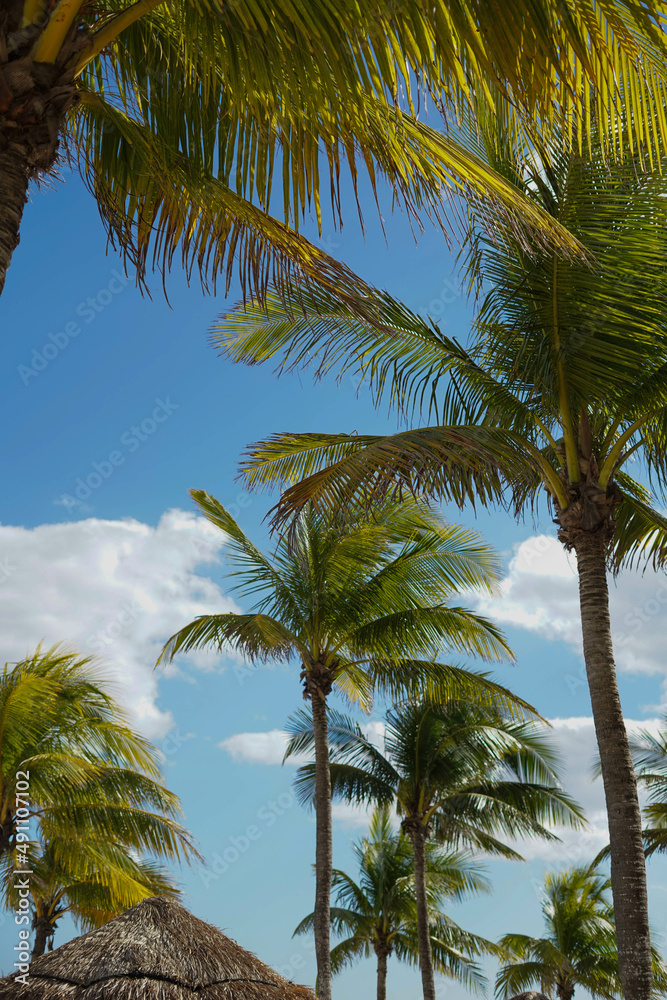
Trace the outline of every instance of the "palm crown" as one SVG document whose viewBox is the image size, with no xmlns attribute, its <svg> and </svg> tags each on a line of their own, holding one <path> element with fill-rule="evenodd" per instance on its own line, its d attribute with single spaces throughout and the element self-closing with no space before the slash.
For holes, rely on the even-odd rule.
<svg viewBox="0 0 667 1000">
<path fill-rule="evenodd" d="M 407 832 L 419 831 L 453 847 L 468 847 L 512 858 L 521 858 L 515 848 L 501 839 L 526 836 L 557 837 L 548 826 L 556 822 L 579 827 L 583 822 L 581 810 L 557 784 L 557 755 L 537 723 L 507 719 L 496 710 L 467 702 L 419 703 L 404 704 L 388 712 L 384 737 L 385 754 L 372 743 L 353 719 L 332 712 L 329 727 L 331 750 L 331 783 L 333 796 L 352 803 L 394 804 Z M 313 750 L 313 727 L 309 713 L 302 711 L 290 719 L 287 756 Z M 300 767 L 295 785 L 301 800 L 312 804 L 314 792 L 314 767 L 308 764 Z"/>
<path fill-rule="evenodd" d="M 519 509 L 546 491 L 557 508 L 593 527 L 612 513 L 616 522 L 613 556 L 616 565 L 649 558 L 659 565 L 667 551 L 667 521 L 654 507 L 650 491 L 628 471 L 628 463 L 641 458 L 658 489 L 665 476 L 667 393 L 664 321 L 667 305 L 665 173 L 638 170 L 632 158 L 614 165 L 605 160 L 600 146 L 591 161 L 555 148 L 544 151 L 541 159 L 525 147 L 513 147 L 489 130 L 485 150 L 489 161 L 577 237 L 589 256 L 585 261 L 540 251 L 528 252 L 505 228 L 503 237 L 492 240 L 473 222 L 468 262 L 470 277 L 488 291 L 478 312 L 472 342 L 468 349 L 381 292 L 373 299 L 374 323 L 314 295 L 301 315 L 292 314 L 273 299 L 268 308 L 238 312 L 219 322 L 214 339 L 236 360 L 257 362 L 282 353 L 287 367 L 320 357 L 322 370 L 359 371 L 376 394 L 385 394 L 406 416 L 424 410 L 437 418 L 436 424 L 386 437 L 331 435 L 280 435 L 251 449 L 244 473 L 251 486 L 279 481 L 293 484 L 283 499 L 284 510 L 292 510 L 308 500 L 340 506 L 351 498 L 394 489 L 399 484 L 454 500 L 513 502 Z"/>
<path fill-rule="evenodd" d="M 36 818 L 40 836 L 46 840 L 61 838 L 63 844 L 95 829 L 100 836 L 114 838 L 122 832 L 125 841 L 140 850 L 155 851 L 171 857 L 188 856 L 192 845 L 175 817 L 179 811 L 178 799 L 161 783 L 158 752 L 148 741 L 131 730 L 121 709 L 104 689 L 89 659 L 56 648 L 45 651 L 38 649 L 33 656 L 11 667 L 6 665 L 0 679 L 0 818 L 2 837 L 0 853 L 17 851 L 17 804 L 23 800 L 21 772 L 29 772 L 29 791 L 25 796 L 30 816 Z"/>
<path fill-rule="evenodd" d="M 305 688 L 322 683 L 330 690 L 332 683 L 344 696 L 369 708 L 372 687 L 378 683 L 390 694 L 407 689 L 418 690 L 425 680 L 464 685 L 460 690 L 487 690 L 489 697 L 517 705 L 519 701 L 487 678 L 435 662 L 435 655 L 444 646 L 494 660 L 510 653 L 499 630 L 484 618 L 448 603 L 455 589 L 489 587 L 496 574 L 495 557 L 475 533 L 447 524 L 422 501 L 387 504 L 370 513 L 360 510 L 349 518 L 326 517 L 307 509 L 289 532 L 281 536 L 271 558 L 260 552 L 216 499 L 201 491 L 192 491 L 195 502 L 208 519 L 228 535 L 231 575 L 236 593 L 254 599 L 254 608 L 245 613 L 201 616 L 175 634 L 165 646 L 160 659 L 171 659 L 180 652 L 211 645 L 221 650 L 230 645 L 253 662 L 297 658 L 301 663 Z"/>
</svg>

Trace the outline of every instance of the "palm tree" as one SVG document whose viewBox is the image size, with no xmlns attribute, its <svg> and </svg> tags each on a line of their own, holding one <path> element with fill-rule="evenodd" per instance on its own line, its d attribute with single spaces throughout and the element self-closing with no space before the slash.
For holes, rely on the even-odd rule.
<svg viewBox="0 0 667 1000">
<path fill-rule="evenodd" d="M 367 837 L 353 847 L 360 874 L 357 881 L 342 871 L 334 869 L 332 885 L 337 894 L 336 906 L 331 908 L 332 925 L 338 936 L 349 935 L 331 950 L 332 972 L 336 974 L 359 958 L 375 954 L 377 961 L 377 1000 L 386 1000 L 387 961 L 393 953 L 400 960 L 415 965 L 419 961 L 414 884 L 414 862 L 411 843 L 405 835 L 393 829 L 388 807 L 380 807 L 373 813 Z M 480 868 L 463 852 L 446 851 L 432 842 L 426 844 L 426 877 L 429 913 L 429 929 L 435 969 L 476 990 L 485 982 L 473 957 L 485 954 L 498 955 L 498 948 L 484 939 L 461 929 L 441 911 L 446 900 L 462 898 L 470 892 L 489 891 L 489 885 Z M 309 914 L 296 929 L 295 934 L 313 933 L 313 915 Z"/>
<path fill-rule="evenodd" d="M 555 993 L 558 1000 L 572 1000 L 577 987 L 584 989 L 593 997 L 613 1000 L 622 995 L 614 923 L 614 915 L 608 896 L 609 882 L 592 867 L 582 866 L 548 874 L 545 878 L 542 906 L 546 929 L 545 938 L 535 938 L 522 934 L 508 934 L 502 937 L 499 945 L 511 955 L 510 961 L 499 970 L 496 983 L 496 995 L 505 998 L 536 986 L 550 998 Z M 662 995 L 667 983 L 667 972 L 658 953 L 653 948 L 654 996 Z"/>
<path fill-rule="evenodd" d="M 32 904 L 32 926 L 35 932 L 31 960 L 43 954 L 47 946 L 51 951 L 58 922 L 69 911 L 81 930 L 86 931 L 101 925 L 131 906 L 152 895 L 178 895 L 173 879 L 153 861 L 138 856 L 120 843 L 115 843 L 91 830 L 85 839 L 55 840 L 47 844 L 34 845 L 30 865 L 29 891 Z M 18 913 L 18 885 L 14 868 L 10 861 L 2 864 L 6 906 Z"/>
<path fill-rule="evenodd" d="M 32 656 L 12 666 L 7 663 L 0 677 L 0 861 L 5 854 L 18 863 L 34 841 L 51 842 L 57 837 L 63 846 L 94 835 L 120 841 L 137 850 L 177 859 L 197 856 L 190 837 L 175 817 L 181 812 L 178 798 L 164 787 L 160 776 L 158 750 L 129 727 L 123 711 L 105 689 L 89 658 L 56 647 L 42 652 L 40 647 Z"/>
<path fill-rule="evenodd" d="M 556 147 L 538 150 L 499 130 L 497 122 L 484 133 L 487 160 L 577 237 L 588 255 L 587 262 L 536 247 L 529 253 L 505 226 L 489 238 L 484 217 L 471 218 L 469 274 L 485 288 L 468 349 L 383 293 L 375 297 L 372 326 L 359 314 L 313 296 L 304 315 L 289 313 L 273 300 L 268 316 L 257 309 L 245 321 L 238 315 L 220 329 L 220 338 L 233 356 L 250 362 L 283 352 L 286 364 L 320 356 L 324 368 L 360 371 L 378 396 L 386 392 L 407 417 L 424 406 L 437 422 L 388 437 L 329 435 L 280 435 L 251 449 L 245 473 L 250 486 L 279 481 L 292 483 L 283 500 L 283 511 L 297 509 L 305 502 L 342 509 L 350 499 L 413 490 L 457 502 L 505 503 L 520 513 L 544 496 L 553 512 L 562 544 L 577 555 L 584 652 L 610 825 L 611 873 L 622 981 L 627 1000 L 647 1000 L 651 975 L 647 896 L 640 813 L 636 784 L 618 691 L 610 627 L 607 572 L 647 562 L 662 566 L 667 556 L 667 519 L 658 512 L 652 492 L 630 475 L 630 462 L 640 460 L 658 490 L 666 480 L 667 401 L 666 328 L 667 174 L 646 151 L 610 163 L 600 143 L 589 160 Z"/>
<path fill-rule="evenodd" d="M 453 848 L 464 847 L 521 860 L 519 853 L 499 837 L 539 836 L 557 840 L 544 824 L 559 822 L 575 826 L 583 824 L 581 809 L 557 786 L 556 755 L 534 723 L 513 720 L 500 711 L 467 701 L 411 702 L 388 712 L 384 738 L 384 754 L 366 737 L 357 722 L 343 715 L 331 713 L 329 732 L 331 751 L 330 778 L 332 796 L 348 802 L 394 805 L 402 819 L 401 826 L 412 842 L 419 956 L 424 1000 L 435 1000 L 433 957 L 429 932 L 429 912 L 426 872 L 426 846 L 431 837 Z M 314 718 L 304 710 L 291 718 L 287 729 L 291 736 L 285 756 L 315 750 Z M 306 763 L 297 773 L 296 790 L 301 801 L 310 805 L 316 800 L 315 765 Z"/>
<path fill-rule="evenodd" d="M 305 509 L 289 531 L 280 537 L 271 558 L 261 553 L 217 500 L 202 491 L 191 491 L 199 510 L 225 534 L 237 591 L 256 602 L 246 614 L 213 614 L 199 617 L 178 631 L 165 645 L 160 660 L 170 660 L 180 652 L 205 647 L 234 648 L 252 662 L 294 659 L 300 664 L 304 698 L 311 702 L 314 721 L 317 799 L 315 923 L 319 995 L 330 1000 L 329 910 L 332 860 L 330 787 L 329 783 L 327 702 L 332 689 L 367 709 L 375 687 L 391 695 L 423 692 L 427 688 L 488 700 L 519 712 L 528 707 L 484 676 L 436 663 L 435 655 L 443 646 L 494 660 L 509 653 L 500 633 L 493 625 L 464 608 L 447 606 L 454 590 L 489 588 L 496 576 L 495 558 L 477 534 L 444 523 L 424 502 L 389 503 L 372 511 L 358 509 L 342 518 Z"/>
<path fill-rule="evenodd" d="M 320 163 L 328 163 L 333 217 L 340 216 L 339 172 L 346 160 L 356 186 L 360 160 L 373 184 L 380 173 L 411 210 L 438 213 L 438 193 L 443 185 L 494 197 L 513 211 L 510 186 L 460 144 L 411 118 L 415 80 L 454 112 L 459 104 L 474 106 L 479 85 L 487 102 L 494 89 L 510 96 L 518 110 L 547 125 L 554 117 L 565 121 L 583 106 L 586 86 L 600 91 L 603 121 L 615 122 L 625 93 L 638 129 L 664 139 L 662 119 L 649 113 L 652 96 L 664 99 L 666 46 L 660 28 L 664 5 L 653 1 L 606 2 L 602 11 L 590 0 L 569 0 L 567 12 L 557 0 L 541 0 L 527 8 L 516 0 L 504 7 L 503 33 L 496 32 L 496 7 L 490 2 L 428 5 L 401 3 L 399 15 L 387 0 L 346 0 L 331 11 L 327 5 L 208 0 L 200 5 L 182 0 L 116 0 L 102 8 L 77 0 L 12 0 L 6 6 L 0 43 L 0 289 L 17 242 L 29 181 L 54 169 L 60 145 L 80 166 L 95 195 L 111 238 L 123 249 L 142 280 L 149 262 L 166 269 L 179 250 L 188 272 L 199 267 L 204 279 L 231 273 L 238 253 L 243 289 L 261 295 L 269 275 L 289 286 L 295 276 L 349 290 L 356 284 L 349 272 L 266 211 L 276 184 L 283 190 L 285 220 L 295 220 L 312 206 L 320 221 Z M 548 228 L 548 221 L 524 202 L 526 216 Z"/>
</svg>

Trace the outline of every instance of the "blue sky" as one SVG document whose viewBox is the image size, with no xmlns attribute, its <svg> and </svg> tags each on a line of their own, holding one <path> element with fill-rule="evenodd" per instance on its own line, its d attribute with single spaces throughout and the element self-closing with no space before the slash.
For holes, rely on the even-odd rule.
<svg viewBox="0 0 667 1000">
<path fill-rule="evenodd" d="M 308 374 L 276 379 L 269 368 L 236 368 L 216 357 L 205 336 L 213 318 L 240 295 L 234 287 L 228 300 L 207 298 L 177 270 L 168 278 L 169 306 L 156 279 L 152 299 L 140 295 L 107 245 L 95 204 L 75 176 L 33 194 L 0 307 L 3 335 L 0 542 L 0 604 L 6 660 L 15 660 L 44 638 L 98 653 L 119 693 L 165 753 L 165 778 L 182 802 L 208 868 L 181 872 L 186 905 L 298 982 L 314 982 L 313 950 L 306 939 L 291 940 L 291 930 L 313 905 L 314 820 L 294 802 L 290 787 L 293 769 L 279 767 L 280 733 L 288 713 L 301 706 L 297 667 L 247 671 L 241 663 L 202 656 L 166 673 L 151 671 L 155 654 L 170 632 L 200 612 L 227 606 L 223 542 L 194 516 L 186 490 L 203 487 L 232 509 L 246 530 L 268 545 L 264 519 L 271 497 L 248 495 L 235 479 L 238 459 L 246 444 L 279 430 L 392 431 L 397 423 L 348 380 L 313 385 Z M 491 863 L 495 894 L 455 906 L 451 914 L 465 926 L 492 937 L 509 930 L 539 932 L 539 878 L 550 865 L 585 860 L 604 842 L 600 788 L 587 779 L 593 748 L 590 709 L 579 658 L 574 575 L 552 538 L 551 522 L 515 524 L 501 513 L 450 512 L 451 517 L 477 527 L 502 554 L 507 569 L 503 597 L 483 607 L 506 627 L 518 663 L 499 667 L 496 675 L 557 722 L 554 731 L 568 765 L 567 785 L 591 811 L 592 833 L 566 837 L 560 847 L 530 845 L 527 864 Z M 348 197 L 349 223 L 341 233 L 325 226 L 323 247 L 415 309 L 432 312 L 457 336 L 465 337 L 472 310 L 458 289 L 454 262 L 440 233 L 428 228 L 416 244 L 405 217 L 386 215 L 386 243 L 369 198 L 365 240 L 354 220 L 353 201 Z M 663 576 L 623 577 L 611 593 L 619 645 L 620 679 L 626 717 L 639 721 L 656 719 L 665 695 Z M 351 865 L 350 841 L 363 835 L 363 818 L 338 809 L 335 833 L 336 866 Z M 374 965 L 367 961 L 339 979 L 336 995 L 361 1000 L 373 989 Z M 667 924 L 667 885 L 663 860 L 650 864 L 654 925 L 662 936 Z M 417 973 L 390 965 L 389 1000 L 411 1000 L 420 993 Z M 8 918 L 0 930 L 0 967 L 9 970 L 15 933 Z M 60 944 L 75 932 L 65 920 L 55 940 Z M 440 994 L 464 997 L 463 989 L 441 986 Z"/>
</svg>

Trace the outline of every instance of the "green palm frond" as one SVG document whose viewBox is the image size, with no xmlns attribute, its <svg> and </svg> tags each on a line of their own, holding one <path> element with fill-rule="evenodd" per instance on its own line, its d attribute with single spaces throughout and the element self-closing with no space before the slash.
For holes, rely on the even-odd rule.
<svg viewBox="0 0 667 1000">
<path fill-rule="evenodd" d="M 535 495 L 541 488 L 544 474 L 551 476 L 537 449 L 515 432 L 484 426 L 450 426 L 414 429 L 390 436 L 327 434 L 278 434 L 249 448 L 242 466 L 244 480 L 250 490 L 278 484 L 288 484 L 276 513 L 278 524 L 310 502 L 324 509 L 344 509 L 354 502 L 369 502 L 371 498 L 422 494 L 461 506 L 467 501 L 475 504 L 507 503 L 504 488 L 507 483 L 519 494 Z"/>
<path fill-rule="evenodd" d="M 279 373 L 310 366 L 318 379 L 333 371 L 340 380 L 346 375 L 359 377 L 360 384 L 369 388 L 376 402 L 384 400 L 403 416 L 426 415 L 443 424 L 472 424 L 480 407 L 483 413 L 491 406 L 513 412 L 515 426 L 533 424 L 529 407 L 476 362 L 456 340 L 444 335 L 436 322 L 418 315 L 384 291 L 373 289 L 371 294 L 345 305 L 317 290 L 303 290 L 293 302 L 269 293 L 263 305 L 245 302 L 219 319 L 212 328 L 211 342 L 224 357 L 250 365 L 276 359 Z M 450 379 L 464 390 L 440 397 L 438 389 Z"/>
<path fill-rule="evenodd" d="M 296 644 L 293 635 L 279 622 L 267 615 L 253 614 L 243 615 L 229 614 L 201 616 L 174 634 L 167 642 L 157 662 L 170 661 L 179 653 L 211 647 L 220 652 L 228 646 L 239 651 L 252 660 L 288 659 L 293 652 Z"/>
<path fill-rule="evenodd" d="M 338 974 L 361 957 L 370 957 L 371 951 L 371 944 L 366 940 L 354 936 L 337 943 L 331 950 L 331 965 L 332 975 Z"/>
<path fill-rule="evenodd" d="M 0 675 L 0 819 L 3 835 L 0 844 L 0 878 L 7 907 L 16 904 L 15 868 L 30 865 L 33 915 L 53 932 L 61 916 L 69 911 L 84 931 L 101 924 L 149 895 L 179 893 L 172 876 L 160 865 L 161 860 L 201 861 L 190 833 L 178 821 L 181 811 L 179 800 L 161 782 L 158 750 L 128 726 L 125 714 L 106 688 L 101 674 L 90 659 L 56 648 L 38 651 L 12 668 L 7 664 Z M 30 842 L 24 842 L 16 810 L 21 801 L 21 775 L 29 771 Z"/>
<path fill-rule="evenodd" d="M 498 577 L 498 559 L 477 533 L 449 525 L 422 498 L 388 499 L 369 509 L 354 504 L 332 515 L 309 506 L 279 538 L 271 556 L 260 552 L 220 503 L 204 491 L 192 491 L 199 510 L 226 536 L 229 570 L 237 594 L 254 602 L 249 612 L 203 616 L 184 626 L 166 642 L 158 662 L 165 662 L 184 652 L 208 647 L 237 650 L 251 662 L 298 659 L 307 676 L 317 661 L 330 670 L 336 691 L 368 712 L 375 692 L 401 697 L 411 692 L 434 697 L 457 687 L 468 696 L 510 706 L 519 716 L 535 711 L 484 675 L 431 661 L 441 650 L 448 649 L 489 660 L 511 659 L 511 652 L 500 630 L 487 619 L 450 602 L 457 588 L 492 591 Z"/>
<path fill-rule="evenodd" d="M 369 664 L 374 686 L 393 702 L 398 702 L 403 699 L 432 701 L 438 703 L 449 701 L 470 701 L 493 708 L 503 714 L 520 718 L 540 716 L 531 705 L 494 680 L 488 672 L 475 671 L 430 660 L 412 661 L 407 659 L 399 664 L 374 660 Z"/>
<path fill-rule="evenodd" d="M 572 249 L 570 237 L 541 208 L 518 196 L 506 179 L 462 144 L 391 105 L 380 76 L 366 78 L 359 63 L 342 68 L 341 58 L 350 41 L 336 55 L 335 89 L 331 91 L 331 63 L 322 88 L 316 83 L 323 67 L 314 66 L 305 91 L 315 102 L 296 94 L 294 70 L 300 69 L 293 38 L 288 47 L 295 65 L 287 69 L 283 52 L 275 58 L 265 90 L 258 91 L 255 66 L 250 90 L 246 79 L 238 92 L 262 96 L 239 103 L 230 95 L 228 43 L 233 47 L 238 69 L 239 38 L 221 37 L 218 18 L 202 53 L 185 46 L 178 9 L 153 11 L 123 32 L 123 48 L 111 54 L 108 92 L 101 87 L 102 67 L 88 74 L 79 93 L 80 102 L 69 123 L 71 147 L 99 204 L 111 238 L 121 246 L 143 282 L 148 266 L 165 272 L 178 253 L 188 274 L 197 269 L 206 284 L 223 275 L 228 288 L 238 256 L 239 277 L 246 292 L 263 300 L 269 280 L 287 297 L 303 284 L 319 286 L 344 302 L 364 293 L 363 285 L 350 271 L 300 237 L 289 225 L 312 207 L 321 221 L 319 158 L 322 148 L 328 157 L 333 210 L 340 216 L 339 176 L 342 162 L 347 162 L 356 188 L 359 156 L 374 188 L 378 177 L 384 177 L 412 216 L 442 214 L 442 188 L 495 202 L 511 228 Z M 265 212 L 281 171 L 285 223 Z M 184 76 L 195 85 L 173 86 L 172 78 L 182 81 Z M 146 67 L 154 57 L 157 73 Z M 296 104 L 284 104 L 286 92 Z M 397 58 L 395 49 L 385 69 Z"/>
<path fill-rule="evenodd" d="M 667 561 L 667 518 L 651 504 L 625 491 L 615 513 L 616 526 L 613 542 L 612 558 L 614 567 L 618 570 L 622 568 L 632 568 L 636 565 L 650 566 L 655 570 L 663 569 Z M 627 482 L 627 477 L 621 474 L 617 476 L 622 488 Z"/>
</svg>

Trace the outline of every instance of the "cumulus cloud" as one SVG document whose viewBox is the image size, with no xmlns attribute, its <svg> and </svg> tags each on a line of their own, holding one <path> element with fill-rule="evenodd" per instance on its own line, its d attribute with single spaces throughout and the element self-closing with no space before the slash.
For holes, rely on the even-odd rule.
<svg viewBox="0 0 667 1000">
<path fill-rule="evenodd" d="M 480 608 L 498 622 L 527 629 L 548 639 L 563 641 L 581 653 L 581 639 L 576 568 L 576 558 L 568 555 L 554 536 L 538 535 L 516 546 L 498 596 L 480 602 Z M 616 581 L 610 581 L 610 602 L 614 642 L 618 667 L 623 671 L 663 676 L 667 682 L 667 660 L 664 654 L 664 636 L 667 623 L 667 579 L 664 573 L 647 570 L 645 574 L 631 571 L 624 571 Z"/>
<path fill-rule="evenodd" d="M 275 729 L 265 732 L 247 732 L 235 734 L 218 743 L 218 747 L 226 751 L 236 762 L 270 765 L 278 765 L 282 764 L 288 740 L 287 734 L 281 730 Z M 293 764 L 299 763 L 296 757 L 290 757 L 286 763 Z"/>
<path fill-rule="evenodd" d="M 32 652 L 39 642 L 49 645 L 59 642 L 98 658 L 120 699 L 126 704 L 145 732 L 153 737 L 163 735 L 171 726 L 171 716 L 157 708 L 159 672 L 152 669 L 161 647 L 176 628 L 200 614 L 237 609 L 213 580 L 196 572 L 198 566 L 217 562 L 225 540 L 223 534 L 206 520 L 186 511 L 172 510 L 165 513 L 156 527 L 132 519 L 110 520 L 91 519 L 26 528 L 0 525 L 0 618 L 3 636 L 2 661 L 13 662 Z M 190 654 L 186 660 L 201 669 L 214 669 L 220 658 L 207 653 Z"/>
</svg>

